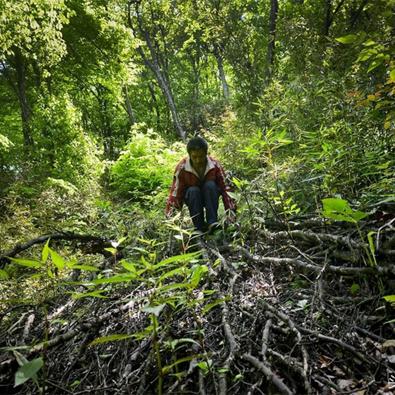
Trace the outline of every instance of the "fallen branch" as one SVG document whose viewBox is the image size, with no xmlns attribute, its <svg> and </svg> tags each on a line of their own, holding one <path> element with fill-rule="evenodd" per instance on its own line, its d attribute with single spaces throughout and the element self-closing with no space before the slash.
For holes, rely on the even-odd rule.
<svg viewBox="0 0 395 395">
<path fill-rule="evenodd" d="M 315 265 L 296 258 L 263 257 L 258 255 L 253 255 L 243 247 L 238 247 L 237 249 L 242 255 L 245 258 L 252 262 L 260 264 L 264 263 L 268 263 L 285 266 L 290 265 L 320 273 L 322 269 L 322 266 Z M 395 274 L 395 269 L 394 265 L 388 266 L 360 267 L 350 267 L 327 265 L 325 270 L 336 274 L 343 275 L 357 276 L 371 274 L 375 274 L 383 276 L 390 274 Z"/>
<path fill-rule="evenodd" d="M 329 243 L 339 244 L 350 248 L 361 249 L 368 247 L 367 243 L 356 242 L 348 237 L 338 235 L 334 235 L 325 233 L 317 233 L 310 231 L 294 230 L 289 231 L 283 231 L 277 232 L 261 231 L 262 236 L 274 240 L 280 240 L 292 238 L 293 239 L 298 239 L 306 242 L 315 243 L 321 244 L 331 242 Z"/>
<path fill-rule="evenodd" d="M 90 235 L 77 234 L 69 232 L 62 233 L 57 233 L 45 235 L 38 237 L 27 242 L 22 244 L 18 244 L 11 250 L 5 252 L 0 255 L 0 268 L 4 267 L 5 264 L 10 263 L 9 257 L 13 257 L 35 245 L 45 243 L 48 239 L 55 240 L 66 240 L 70 241 L 75 240 L 81 241 L 87 243 L 91 242 L 95 242 L 98 250 L 100 252 L 104 251 L 104 248 L 111 246 L 111 241 L 108 239 L 102 237 Z"/>
<path fill-rule="evenodd" d="M 291 395 L 295 393 L 290 390 L 286 384 L 274 373 L 272 371 L 269 367 L 250 354 L 246 353 L 242 355 L 242 358 L 249 362 L 264 374 L 269 382 L 271 382 L 276 386 L 280 393 L 286 395 Z"/>
<path fill-rule="evenodd" d="M 338 339 L 329 336 L 323 335 L 319 333 L 300 326 L 297 326 L 298 330 L 300 331 L 316 337 L 321 340 L 333 343 L 355 355 L 357 358 L 364 362 L 372 364 L 378 364 L 378 362 L 372 359 L 369 360 L 369 358 L 365 356 L 355 348 L 348 344 Z"/>
<path fill-rule="evenodd" d="M 297 339 L 299 345 L 301 349 L 303 358 L 303 370 L 305 375 L 307 375 L 308 365 L 308 357 L 307 352 L 305 348 L 302 343 L 302 337 L 300 332 L 295 324 L 289 316 L 288 316 L 284 313 L 276 309 L 272 306 L 267 303 L 263 300 L 260 302 L 262 302 L 266 310 L 270 311 L 272 314 L 284 322 L 287 323 L 292 332 L 294 333 Z"/>
<path fill-rule="evenodd" d="M 47 341 L 38 344 L 30 348 L 29 352 L 27 353 L 26 358 L 28 358 L 42 351 L 53 347 L 57 345 L 65 342 L 71 339 L 77 335 L 82 332 L 86 332 L 92 328 L 100 325 L 104 323 L 115 315 L 119 314 L 119 313 L 128 309 L 128 304 L 123 306 L 112 310 L 102 315 L 93 321 L 89 321 L 80 323 L 77 328 L 69 331 L 65 333 L 59 335 Z M 1 362 L 0 365 L 0 373 L 4 372 L 7 368 L 8 369 L 15 361 L 14 357 L 9 359 Z"/>
</svg>

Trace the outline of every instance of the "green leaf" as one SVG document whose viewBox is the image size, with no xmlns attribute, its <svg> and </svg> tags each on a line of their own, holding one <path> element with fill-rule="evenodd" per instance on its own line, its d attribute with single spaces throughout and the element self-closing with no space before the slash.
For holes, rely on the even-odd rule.
<svg viewBox="0 0 395 395">
<path fill-rule="evenodd" d="M 205 374 L 207 374 L 209 370 L 212 365 L 212 360 L 210 359 L 211 360 L 199 362 L 197 365 L 203 372 Z"/>
<path fill-rule="evenodd" d="M 367 234 L 368 243 L 369 245 L 369 249 L 375 265 L 377 266 L 377 263 L 375 255 L 375 248 L 374 241 L 372 236 L 376 234 L 376 233 L 377 232 L 371 231 Z"/>
<path fill-rule="evenodd" d="M 188 362 L 194 359 L 202 358 L 206 356 L 203 354 L 196 354 L 198 355 L 194 355 L 185 357 L 179 359 L 173 363 L 169 365 L 164 366 L 162 369 L 162 374 L 166 374 L 174 367 L 181 363 Z"/>
<path fill-rule="evenodd" d="M 72 297 L 75 301 L 76 300 L 87 297 L 103 298 L 107 298 L 107 296 L 102 295 L 103 292 L 107 292 L 104 290 L 97 290 L 95 291 L 83 293 L 72 293 Z"/>
<path fill-rule="evenodd" d="M 42 263 L 46 263 L 47 259 L 48 259 L 49 251 L 49 244 L 50 238 L 48 238 L 48 239 L 44 246 L 42 251 L 42 255 L 41 259 Z"/>
<path fill-rule="evenodd" d="M 134 264 L 133 263 L 125 262 L 127 261 L 122 261 L 121 263 L 122 267 L 123 267 L 128 271 L 132 273 L 136 273 L 136 268 Z"/>
<path fill-rule="evenodd" d="M 93 266 L 89 265 L 81 265 L 75 264 L 77 265 L 72 265 L 70 268 L 74 269 L 78 269 L 88 271 L 95 272 L 99 271 L 99 269 Z"/>
<path fill-rule="evenodd" d="M 172 277 L 176 275 L 184 275 L 187 271 L 187 269 L 186 268 L 182 266 L 172 270 L 165 273 L 161 276 L 159 277 L 159 281 L 163 281 L 164 279 Z"/>
<path fill-rule="evenodd" d="M 59 269 L 63 269 L 65 266 L 65 262 L 63 258 L 55 251 L 49 248 L 49 253 L 50 253 L 53 264 Z"/>
<path fill-rule="evenodd" d="M 146 306 L 142 308 L 142 311 L 150 314 L 154 314 L 158 318 L 161 312 L 164 308 L 167 305 L 165 304 L 160 304 L 162 305 L 154 306 Z"/>
<path fill-rule="evenodd" d="M 131 338 L 133 337 L 133 334 L 112 334 L 114 335 L 103 336 L 105 337 L 101 337 L 94 339 L 90 344 L 89 342 L 89 346 L 93 346 L 95 345 L 109 343 L 107 342 L 119 341 Z"/>
<path fill-rule="evenodd" d="M 188 343 L 194 344 L 200 347 L 200 344 L 193 339 L 189 338 L 179 338 L 181 339 L 177 339 L 170 341 L 166 342 L 166 344 L 168 344 L 172 350 L 175 350 L 176 348 L 179 344 Z"/>
<path fill-rule="evenodd" d="M 160 293 L 169 291 L 178 289 L 187 288 L 190 286 L 188 283 L 173 283 L 175 284 L 171 284 L 161 287 L 159 290 Z"/>
<path fill-rule="evenodd" d="M 353 296 L 359 293 L 360 289 L 360 286 L 358 284 L 354 283 L 353 283 L 350 288 L 350 291 Z"/>
<path fill-rule="evenodd" d="M 355 210 L 351 208 L 346 200 L 339 198 L 327 198 L 322 200 L 323 206 L 323 216 L 330 219 L 355 223 L 359 221 L 360 219 L 365 218 L 368 214 L 361 211 Z"/>
<path fill-rule="evenodd" d="M 391 303 L 395 303 L 395 295 L 387 295 L 383 297 L 386 301 Z"/>
<path fill-rule="evenodd" d="M 108 248 L 104 248 L 104 250 L 109 252 L 113 255 L 116 255 L 117 251 L 117 249 L 115 248 L 110 247 Z"/>
<path fill-rule="evenodd" d="M 208 267 L 205 265 L 196 265 L 196 266 L 192 274 L 191 280 L 190 281 L 190 285 L 192 288 L 196 288 L 198 285 L 204 273 L 208 272 Z"/>
<path fill-rule="evenodd" d="M 137 332 L 132 335 L 136 340 L 140 340 L 148 338 L 152 334 L 154 329 L 153 325 L 150 325 L 143 329 L 145 330 L 138 332 Z"/>
<path fill-rule="evenodd" d="M 390 71 L 390 78 L 391 82 L 395 82 L 395 69 L 394 69 Z"/>
<path fill-rule="evenodd" d="M 221 304 L 225 301 L 226 301 L 226 298 L 220 298 L 222 299 L 217 299 L 213 301 L 213 302 L 206 305 L 204 307 L 202 310 L 202 314 L 205 314 L 215 307 Z"/>
<path fill-rule="evenodd" d="M 196 252 L 188 253 L 175 256 L 163 260 L 154 266 L 155 269 L 168 265 L 171 263 L 181 263 L 190 262 L 196 259 L 200 254 L 200 250 Z"/>
<path fill-rule="evenodd" d="M 358 40 L 358 35 L 352 34 L 350 34 L 348 35 L 336 38 L 334 39 L 337 41 L 343 44 L 351 44 Z"/>
<path fill-rule="evenodd" d="M 12 262 L 22 266 L 35 268 L 39 268 L 43 266 L 44 265 L 40 262 L 36 260 L 32 260 L 19 258 L 10 258 L 9 256 L 9 258 Z"/>
<path fill-rule="evenodd" d="M 122 237 L 117 241 L 118 245 L 119 245 L 124 242 L 127 238 L 128 237 Z"/>
<path fill-rule="evenodd" d="M 33 360 L 23 364 L 18 370 L 15 375 L 15 382 L 14 387 L 16 387 L 26 382 L 27 380 L 36 378 L 36 373 L 41 369 L 44 364 L 44 360 L 40 357 Z"/>
<path fill-rule="evenodd" d="M 7 280 L 9 277 L 8 273 L 5 270 L 1 269 L 0 270 L 0 281 L 3 280 Z"/>
<path fill-rule="evenodd" d="M 367 72 L 371 72 L 372 71 L 384 63 L 384 59 L 380 58 L 376 58 L 372 63 L 370 63 L 369 67 L 367 71 Z"/>
<path fill-rule="evenodd" d="M 14 355 L 16 359 L 19 366 L 23 366 L 25 364 L 29 362 L 26 357 L 22 354 L 15 350 L 15 349 L 16 348 L 12 349 Z"/>
<path fill-rule="evenodd" d="M 91 283 L 96 284 L 103 284 L 116 283 L 127 282 L 135 279 L 136 275 L 133 273 L 126 273 L 128 274 L 116 275 L 108 278 L 104 278 L 96 279 L 92 280 Z"/>
</svg>

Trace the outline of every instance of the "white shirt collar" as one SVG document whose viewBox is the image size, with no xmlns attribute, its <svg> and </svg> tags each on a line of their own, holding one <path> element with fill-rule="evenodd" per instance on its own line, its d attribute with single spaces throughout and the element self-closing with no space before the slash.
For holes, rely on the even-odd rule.
<svg viewBox="0 0 395 395">
<path fill-rule="evenodd" d="M 191 157 L 187 157 L 186 163 L 185 166 L 185 170 L 192 173 L 198 177 L 199 177 L 198 173 L 196 171 L 192 166 L 190 158 Z M 208 156 L 207 157 L 207 161 L 206 168 L 204 174 L 205 175 L 212 169 L 215 167 L 214 161 Z"/>
</svg>

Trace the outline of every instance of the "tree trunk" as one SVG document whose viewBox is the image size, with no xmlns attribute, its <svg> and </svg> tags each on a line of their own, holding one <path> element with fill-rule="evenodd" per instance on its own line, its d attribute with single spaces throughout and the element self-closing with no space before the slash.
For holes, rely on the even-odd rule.
<svg viewBox="0 0 395 395">
<path fill-rule="evenodd" d="M 113 131 L 110 118 L 108 112 L 108 100 L 105 95 L 106 88 L 102 85 L 98 85 L 97 88 L 98 98 L 100 111 L 101 121 L 102 119 L 101 131 L 103 138 L 103 144 L 105 158 L 114 159 Z"/>
<path fill-rule="evenodd" d="M 328 36 L 330 27 L 332 22 L 332 0 L 326 0 L 325 3 L 325 12 L 324 31 L 324 36 Z"/>
<path fill-rule="evenodd" d="M 199 128 L 200 120 L 200 86 L 199 88 L 200 80 L 200 74 L 199 65 L 200 61 L 199 56 L 199 52 L 198 55 L 195 57 L 192 56 L 192 60 L 191 65 L 192 63 L 193 77 L 193 86 L 192 119 L 192 130 L 196 132 Z"/>
<path fill-rule="evenodd" d="M 215 43 L 214 48 L 214 55 L 216 59 L 217 63 L 219 76 L 222 86 L 222 88 L 223 96 L 226 102 L 228 102 L 230 98 L 230 93 L 228 83 L 227 83 L 225 74 L 223 66 L 223 59 L 219 52 L 218 46 Z"/>
<path fill-rule="evenodd" d="M 272 77 L 275 55 L 275 46 L 276 30 L 278 11 L 278 0 L 271 0 L 270 18 L 269 29 L 269 37 L 267 53 L 267 70 L 266 81 L 269 83 Z"/>
<path fill-rule="evenodd" d="M 128 117 L 129 125 L 131 126 L 136 123 L 136 120 L 132 105 L 131 104 L 128 92 L 127 86 L 125 84 L 122 89 L 123 92 L 125 97 L 125 107 L 124 107 L 128 115 Z"/>
<path fill-rule="evenodd" d="M 26 67 L 22 56 L 19 50 L 15 50 L 15 54 L 14 58 L 17 80 L 17 94 L 19 102 L 21 113 L 22 125 L 22 129 L 24 140 L 24 146 L 27 147 L 32 146 L 34 143 L 33 138 L 31 132 L 30 122 L 31 118 L 31 110 L 28 101 L 26 89 Z"/>
<path fill-rule="evenodd" d="M 134 14 L 137 18 L 138 25 L 138 29 L 149 50 L 150 58 L 146 55 L 141 47 L 138 47 L 137 50 L 141 57 L 144 63 L 153 73 L 164 96 L 172 117 L 173 124 L 177 134 L 184 142 L 186 139 L 186 133 L 181 124 L 178 114 L 168 78 L 166 77 L 166 73 L 160 68 L 158 60 L 159 56 L 153 45 L 149 32 L 144 28 L 144 22 L 138 8 L 141 2 L 137 2 L 133 5 L 135 6 Z M 132 18 L 131 2 L 128 2 L 128 20 L 130 28 L 136 33 L 136 30 L 133 25 Z"/>
<path fill-rule="evenodd" d="M 155 60 L 153 61 L 148 59 L 140 48 L 138 50 L 143 59 L 144 63 L 151 69 L 155 76 L 159 86 L 164 96 L 169 109 L 172 116 L 173 124 L 175 128 L 177 134 L 184 142 L 186 139 L 186 133 L 183 128 L 179 119 L 178 114 L 170 86 L 165 76 L 161 71 L 159 66 Z"/>
<path fill-rule="evenodd" d="M 335 10 L 332 13 L 332 0 L 325 0 L 326 16 L 325 15 L 324 30 L 324 36 L 329 36 L 329 31 L 332 24 L 337 13 L 338 13 L 345 1 L 346 0 L 340 0 Z"/>
<path fill-rule="evenodd" d="M 360 5 L 358 9 L 353 13 L 350 23 L 350 30 L 353 29 L 362 12 L 364 8 L 367 4 L 369 0 L 363 0 Z"/>
<path fill-rule="evenodd" d="M 150 93 L 152 101 L 152 104 L 155 110 L 157 121 L 157 126 L 158 130 L 160 130 L 161 122 L 161 115 L 160 110 L 157 99 L 156 100 L 155 90 L 153 84 L 150 82 L 148 82 L 148 86 Z"/>
</svg>

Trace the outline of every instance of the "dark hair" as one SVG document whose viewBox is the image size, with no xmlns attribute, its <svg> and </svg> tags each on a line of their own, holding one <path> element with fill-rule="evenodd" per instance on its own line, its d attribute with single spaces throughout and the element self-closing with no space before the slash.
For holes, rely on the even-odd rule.
<svg viewBox="0 0 395 395">
<path fill-rule="evenodd" d="M 206 140 L 201 137 L 192 137 L 187 144 L 187 149 L 188 153 L 193 150 L 204 150 L 207 154 L 208 150 L 208 145 L 206 141 Z"/>
</svg>

